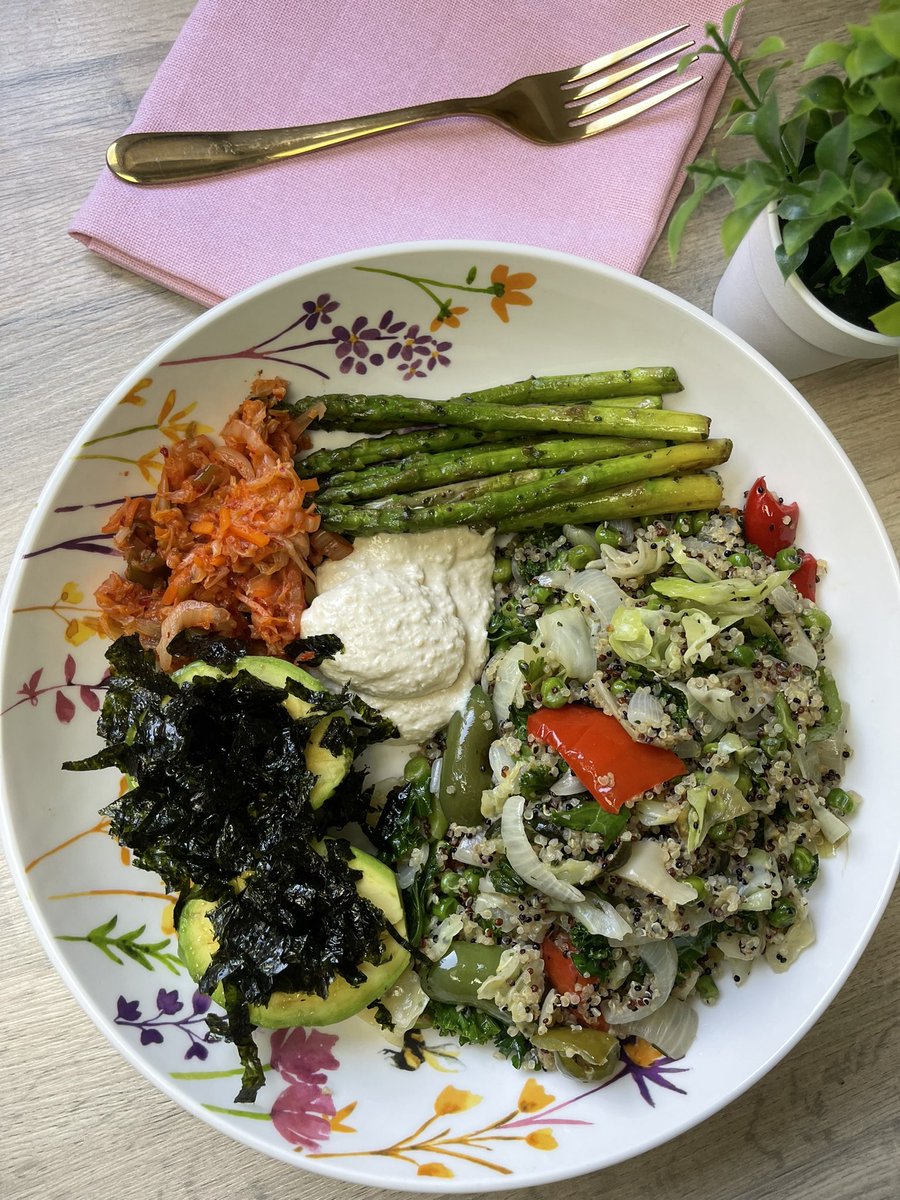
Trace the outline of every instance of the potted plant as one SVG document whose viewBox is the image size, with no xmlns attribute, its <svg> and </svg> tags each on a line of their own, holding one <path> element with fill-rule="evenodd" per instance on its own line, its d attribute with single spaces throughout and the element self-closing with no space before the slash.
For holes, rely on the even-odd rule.
<svg viewBox="0 0 900 1200">
<path fill-rule="evenodd" d="M 732 199 L 721 229 L 723 247 L 730 261 L 714 297 L 713 314 L 751 343 L 791 378 L 858 357 L 884 358 L 900 350 L 900 0 L 882 0 L 866 24 L 849 24 L 846 41 L 827 40 L 811 48 L 802 67 L 817 73 L 801 85 L 795 103 L 784 113 L 774 84 L 787 65 L 783 40 L 770 35 L 746 56 L 735 57 L 728 46 L 744 0 L 725 12 L 721 26 L 706 25 L 708 41 L 699 51 L 722 57 L 741 91 L 717 126 L 727 138 L 751 138 L 754 155 L 736 163 L 723 163 L 716 153 L 687 167 L 694 188 L 674 214 L 668 231 L 670 253 L 676 257 L 687 220 L 708 193 L 724 187 Z"/>
</svg>

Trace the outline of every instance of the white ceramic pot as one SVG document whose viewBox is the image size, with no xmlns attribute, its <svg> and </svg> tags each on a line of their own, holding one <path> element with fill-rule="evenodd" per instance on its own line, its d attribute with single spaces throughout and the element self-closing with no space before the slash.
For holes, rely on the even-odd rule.
<svg viewBox="0 0 900 1200">
<path fill-rule="evenodd" d="M 773 205 L 758 217 L 732 257 L 718 285 L 713 302 L 713 315 L 755 348 L 787 377 L 793 379 L 855 359 L 878 359 L 900 354 L 900 337 L 889 337 L 853 324 L 836 315 L 815 298 L 795 274 L 785 280 L 776 262 L 774 251 L 781 239 L 778 220 Z"/>
</svg>

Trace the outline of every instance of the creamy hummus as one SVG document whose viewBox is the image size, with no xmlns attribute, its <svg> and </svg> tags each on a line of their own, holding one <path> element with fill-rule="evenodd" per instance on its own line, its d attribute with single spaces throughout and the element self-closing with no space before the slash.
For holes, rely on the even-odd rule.
<svg viewBox="0 0 900 1200">
<path fill-rule="evenodd" d="M 321 672 L 336 683 L 349 683 L 363 698 L 393 720 L 406 740 L 423 741 L 445 725 L 464 701 L 488 658 L 486 630 L 492 603 L 492 536 L 463 528 L 415 534 L 385 534 L 356 539 L 353 553 L 341 561 L 323 563 L 317 574 L 317 596 L 302 617 L 302 635 L 338 634 L 345 651 L 322 663 Z"/>
</svg>

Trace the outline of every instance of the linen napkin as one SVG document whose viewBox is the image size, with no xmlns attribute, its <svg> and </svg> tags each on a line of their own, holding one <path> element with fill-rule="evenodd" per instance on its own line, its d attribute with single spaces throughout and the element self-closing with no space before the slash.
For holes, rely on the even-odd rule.
<svg viewBox="0 0 900 1200">
<path fill-rule="evenodd" d="M 537 146 L 477 117 L 452 117 L 241 173 L 196 182 L 142 187 L 121 182 L 105 168 L 69 232 L 105 258 L 208 306 L 272 274 L 324 256 L 368 246 L 428 239 L 490 239 L 568 251 L 639 274 L 683 184 L 683 166 L 695 156 L 717 109 L 727 78 L 719 59 L 707 54 L 691 69 L 704 75 L 703 83 L 611 132 L 567 146 Z M 138 108 L 131 131 L 251 129 L 319 122 L 456 96 L 486 94 L 521 76 L 575 65 L 688 20 L 692 27 L 665 44 L 704 39 L 704 22 L 720 20 L 728 0 L 523 0 L 331 0 L 199 0 Z"/>
</svg>

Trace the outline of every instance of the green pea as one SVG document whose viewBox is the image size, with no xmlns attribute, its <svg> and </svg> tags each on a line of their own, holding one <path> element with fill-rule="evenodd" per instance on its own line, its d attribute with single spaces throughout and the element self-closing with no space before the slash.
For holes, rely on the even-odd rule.
<svg viewBox="0 0 900 1200">
<path fill-rule="evenodd" d="M 756 658 L 756 653 L 752 646 L 745 643 L 734 648 L 730 653 L 732 660 L 739 665 L 743 667 L 748 667 L 752 666 Z"/>
<path fill-rule="evenodd" d="M 853 799 L 843 788 L 835 787 L 830 790 L 825 799 L 825 803 L 828 808 L 834 812 L 847 817 L 853 813 L 855 806 Z"/>
<path fill-rule="evenodd" d="M 728 555 L 728 561 L 735 566 L 742 567 L 750 566 L 750 558 L 744 551 L 738 551 Z"/>
<path fill-rule="evenodd" d="M 597 559 L 597 553 L 591 548 L 584 545 L 576 545 L 569 550 L 566 557 L 568 565 L 574 570 L 582 570 L 590 563 Z"/>
<path fill-rule="evenodd" d="M 444 871 L 440 877 L 439 884 L 440 891 L 446 894 L 455 894 L 459 890 L 462 880 L 462 876 L 458 873 L 454 871 Z"/>
<path fill-rule="evenodd" d="M 442 920 L 452 915 L 457 911 L 458 905 L 456 899 L 452 896 L 446 896 L 432 904 L 431 912 L 435 919 Z"/>
<path fill-rule="evenodd" d="M 797 845 L 791 855 L 789 861 L 789 866 L 797 882 L 801 887 L 808 888 L 816 879 L 819 867 L 819 857 L 806 847 Z"/>
<path fill-rule="evenodd" d="M 532 585 L 529 590 L 529 597 L 536 603 L 542 605 L 548 602 L 552 594 L 551 589 L 540 585 Z"/>
<path fill-rule="evenodd" d="M 554 676 L 543 681 L 541 685 L 541 701 L 544 706 L 551 708 L 559 708 L 564 706 L 568 701 L 570 693 L 562 677 Z"/>
<path fill-rule="evenodd" d="M 759 925 L 759 917 L 754 913 L 745 913 L 739 915 L 738 919 L 741 929 L 747 933 L 754 934 L 758 931 Z"/>
<path fill-rule="evenodd" d="M 814 606 L 801 613 L 799 620 L 806 628 L 817 627 L 822 630 L 823 634 L 827 634 L 831 631 L 832 623 L 830 617 L 820 609 Z"/>
<path fill-rule="evenodd" d="M 413 784 L 423 785 L 430 780 L 432 767 L 428 759 L 421 755 L 416 755 L 409 759 L 404 768 L 403 774 L 406 781 Z"/>
<path fill-rule="evenodd" d="M 623 678 L 618 678 L 609 685 L 609 689 L 612 694 L 616 696 L 621 696 L 628 693 L 629 689 L 628 683 Z"/>
<path fill-rule="evenodd" d="M 477 868 L 471 867 L 462 872 L 462 882 L 469 895 L 474 895 L 478 893 L 480 881 L 484 873 Z"/>
<path fill-rule="evenodd" d="M 719 990 L 715 981 L 711 975 L 703 974 L 698 978 L 695 988 L 698 996 L 706 1003 L 711 1003 L 719 998 Z"/>
<path fill-rule="evenodd" d="M 795 904 L 788 900 L 779 900 L 773 906 L 769 914 L 768 919 L 770 926 L 777 928 L 784 928 L 793 924 L 796 919 L 797 913 Z"/>
<path fill-rule="evenodd" d="M 680 513 L 675 517 L 672 528 L 673 532 L 682 537 L 690 535 L 691 531 L 691 514 L 687 513 Z"/>
<path fill-rule="evenodd" d="M 709 519 L 709 511 L 699 511 L 692 514 L 691 521 L 691 531 L 694 535 L 698 534 Z"/>
<path fill-rule="evenodd" d="M 730 821 L 716 822 L 709 830 L 708 837 L 715 843 L 723 843 L 731 838 L 734 833 L 734 823 Z"/>
<path fill-rule="evenodd" d="M 510 581 L 512 577 L 512 564 L 509 558 L 503 556 L 496 558 L 492 576 L 492 582 L 496 584 L 502 584 Z"/>
<path fill-rule="evenodd" d="M 595 539 L 599 545 L 607 545 L 618 548 L 621 544 L 622 536 L 618 530 L 605 524 L 600 524 L 595 531 Z"/>
<path fill-rule="evenodd" d="M 775 556 L 774 563 L 776 569 L 780 571 L 787 570 L 793 572 L 801 565 L 801 556 L 799 551 L 794 547 L 786 547 L 778 551 Z"/>
<path fill-rule="evenodd" d="M 707 889 L 705 881 L 700 876 L 692 875 L 683 880 L 697 892 L 697 900 L 699 901 L 704 899 L 707 893 Z"/>
</svg>

